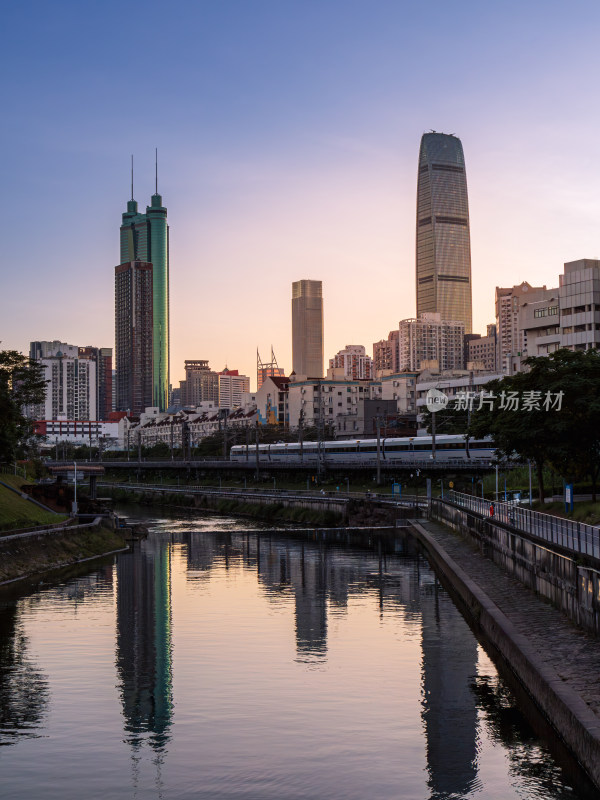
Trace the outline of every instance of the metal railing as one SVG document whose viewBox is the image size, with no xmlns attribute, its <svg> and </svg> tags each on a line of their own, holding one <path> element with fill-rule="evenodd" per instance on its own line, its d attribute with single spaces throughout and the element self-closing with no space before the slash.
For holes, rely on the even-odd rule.
<svg viewBox="0 0 600 800">
<path fill-rule="evenodd" d="M 15 463 L 9 464 L 3 463 L 5 464 L 0 464 L 0 474 L 19 476 L 24 477 L 22 478 L 27 479 L 27 473 L 26 466 L 21 466 Z"/>
<path fill-rule="evenodd" d="M 483 517 L 495 520 L 535 538 L 561 547 L 568 550 L 600 559 L 600 527 L 531 510 L 515 504 L 488 500 L 450 490 L 443 499 L 453 505 L 473 512 Z"/>
<path fill-rule="evenodd" d="M 237 498 L 252 497 L 261 497 L 287 499 L 309 499 L 319 501 L 341 500 L 345 501 L 353 499 L 368 500 L 395 506 L 413 506 L 425 507 L 427 503 L 426 495 L 405 495 L 401 496 L 372 492 L 354 492 L 311 489 L 298 489 L 242 487 L 219 487 L 190 484 L 183 485 L 150 484 L 102 481 L 98 483 L 98 488 L 106 488 L 139 491 L 152 491 L 165 493 L 194 494 L 206 494 Z"/>
</svg>

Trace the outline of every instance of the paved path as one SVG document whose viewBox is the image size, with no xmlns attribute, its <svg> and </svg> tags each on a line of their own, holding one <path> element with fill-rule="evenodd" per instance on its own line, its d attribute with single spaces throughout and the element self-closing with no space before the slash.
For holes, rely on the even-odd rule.
<svg viewBox="0 0 600 800">
<path fill-rule="evenodd" d="M 600 720 L 600 639 L 578 628 L 560 612 L 527 588 L 510 577 L 493 562 L 482 555 L 479 550 L 450 529 L 436 522 L 418 520 L 422 526 L 475 583 L 479 585 L 535 650 L 539 660 L 549 665 L 571 690 L 577 693 Z"/>
</svg>

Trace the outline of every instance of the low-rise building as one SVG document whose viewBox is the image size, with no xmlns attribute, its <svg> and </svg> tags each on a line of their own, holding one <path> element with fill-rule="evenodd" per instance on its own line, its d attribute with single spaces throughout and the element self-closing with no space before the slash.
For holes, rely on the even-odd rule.
<svg viewBox="0 0 600 800">
<path fill-rule="evenodd" d="M 218 400 L 219 408 L 231 410 L 241 407 L 244 393 L 248 393 L 250 389 L 250 381 L 247 376 L 239 374 L 238 370 L 230 370 L 226 367 L 223 371 L 218 374 Z"/>
<path fill-rule="evenodd" d="M 204 401 L 213 401 L 218 404 L 219 400 L 219 393 L 218 374 L 209 368 L 209 361 L 196 359 L 195 360 L 185 360 L 185 380 L 180 382 L 181 403 L 182 407 L 194 407 Z"/>
<path fill-rule="evenodd" d="M 592 259 L 581 259 L 564 264 L 564 272 L 559 278 L 560 318 L 560 346 L 573 350 L 600 349 L 600 260 Z M 552 334 L 547 342 L 542 336 L 537 339 L 538 354 L 542 354 L 547 344 L 549 353 L 554 346 Z"/>
<path fill-rule="evenodd" d="M 230 413 L 215 406 L 207 410 L 199 409 L 185 409 L 175 413 L 160 413 L 157 408 L 149 408 L 138 418 L 125 418 L 119 422 L 119 440 L 124 449 L 139 447 L 151 447 L 162 442 L 171 449 L 192 448 L 200 443 L 202 439 L 224 429 L 233 431 L 256 426 L 257 417 L 256 408 L 238 409 Z"/>
<path fill-rule="evenodd" d="M 436 362 L 441 370 L 461 369 L 464 365 L 464 323 L 459 321 L 443 320 L 438 312 L 425 312 L 420 315 L 418 319 L 408 319 L 400 321 L 399 336 L 399 355 L 398 372 L 409 371 L 417 371 L 422 369 L 424 362 Z"/>
<path fill-rule="evenodd" d="M 465 344 L 464 360 L 466 369 L 484 369 L 492 372 L 496 371 L 497 349 L 496 324 L 491 324 L 487 326 L 487 336 L 482 336 L 479 334 L 466 334 L 464 338 Z"/>
<path fill-rule="evenodd" d="M 395 400 L 398 414 L 416 414 L 416 384 L 419 373 L 415 371 L 411 372 L 395 373 L 383 371 L 379 379 L 381 386 L 381 397 L 385 400 Z"/>
<path fill-rule="evenodd" d="M 289 426 L 290 422 L 288 402 L 288 396 L 290 381 L 288 377 L 267 376 L 258 390 L 255 394 L 257 413 L 260 424 L 275 424 L 285 426 Z"/>
<path fill-rule="evenodd" d="M 522 370 L 524 360 L 531 356 L 544 356 L 563 348 L 582 351 L 600 348 L 600 259 L 581 259 L 565 263 L 557 288 L 532 287 L 526 282 L 508 289 L 497 287 L 496 292 L 496 309 L 498 332 L 499 371 L 508 376 Z"/>
<path fill-rule="evenodd" d="M 85 445 L 92 447 L 114 448 L 119 446 L 119 423 L 115 421 L 77 420 L 69 420 L 63 418 L 52 420 L 37 420 L 34 425 L 34 434 L 41 438 L 41 444 L 51 446 L 61 443 L 75 444 L 80 446 Z"/>
<path fill-rule="evenodd" d="M 371 380 L 374 376 L 373 360 L 366 353 L 365 347 L 361 345 L 347 345 L 344 349 L 339 351 L 333 358 L 329 360 L 329 368 L 342 369 L 342 374 L 346 379 L 359 380 Z"/>
<path fill-rule="evenodd" d="M 399 330 L 397 329 L 390 332 L 387 339 L 381 340 L 373 344 L 373 366 L 375 375 L 379 375 L 382 371 L 386 371 L 394 373 L 399 371 Z"/>
<path fill-rule="evenodd" d="M 557 326 L 559 315 L 558 288 L 547 289 L 546 286 L 534 287 L 525 281 L 520 284 L 509 288 L 496 287 L 496 292 L 497 370 L 506 375 L 511 375 L 521 370 L 523 359 L 536 354 L 533 340 L 537 339 L 537 330 L 545 331 Z"/>
</svg>

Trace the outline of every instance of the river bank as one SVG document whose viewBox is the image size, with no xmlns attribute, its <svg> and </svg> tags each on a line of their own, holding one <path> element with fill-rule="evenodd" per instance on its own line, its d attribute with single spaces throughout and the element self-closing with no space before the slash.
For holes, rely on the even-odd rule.
<svg viewBox="0 0 600 800">
<path fill-rule="evenodd" d="M 270 524 L 302 524 L 333 528 L 338 526 L 363 527 L 393 526 L 399 515 L 404 516 L 397 508 L 379 504 L 375 501 L 359 498 L 349 498 L 333 493 L 321 496 L 301 496 L 283 493 L 253 493 L 230 495 L 211 489 L 204 490 L 191 486 L 188 492 L 183 486 L 173 491 L 159 487 L 127 487 L 104 484 L 101 488 L 103 493 L 117 503 L 134 503 L 145 506 L 155 506 L 187 509 L 264 521 Z"/>
<path fill-rule="evenodd" d="M 83 528 L 79 526 L 57 530 L 45 529 L 22 536 L 8 536 L 0 537 L 0 586 L 80 563 L 124 550 L 126 546 L 122 533 L 100 522 Z"/>
<path fill-rule="evenodd" d="M 188 509 L 259 520 L 272 523 L 306 524 L 331 527 L 344 523 L 345 517 L 343 513 L 330 509 L 322 509 L 299 507 L 293 507 L 282 500 L 268 503 L 261 503 L 251 498 L 243 499 L 213 495 L 163 491 L 159 492 L 141 489 L 102 486 L 102 492 L 116 503 L 134 503 L 144 506 L 155 506 Z"/>
</svg>

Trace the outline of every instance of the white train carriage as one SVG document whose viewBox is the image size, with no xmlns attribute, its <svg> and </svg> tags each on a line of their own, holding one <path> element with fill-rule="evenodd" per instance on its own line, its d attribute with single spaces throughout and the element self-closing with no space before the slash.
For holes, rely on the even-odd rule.
<svg viewBox="0 0 600 800">
<path fill-rule="evenodd" d="M 264 463 L 291 464 L 317 464 L 319 459 L 326 464 L 355 464 L 375 465 L 377 460 L 377 439 L 372 439 L 314 442 L 259 444 L 259 461 Z M 490 439 L 471 439 L 467 448 L 464 435 L 438 435 L 435 442 L 436 461 L 445 462 L 490 460 L 494 455 L 493 444 Z M 429 461 L 433 459 L 432 436 L 385 438 L 380 439 L 380 460 L 389 464 L 413 463 L 420 461 Z M 256 462 L 256 445 L 236 445 L 231 448 L 230 457 L 231 461 L 241 461 Z"/>
</svg>

